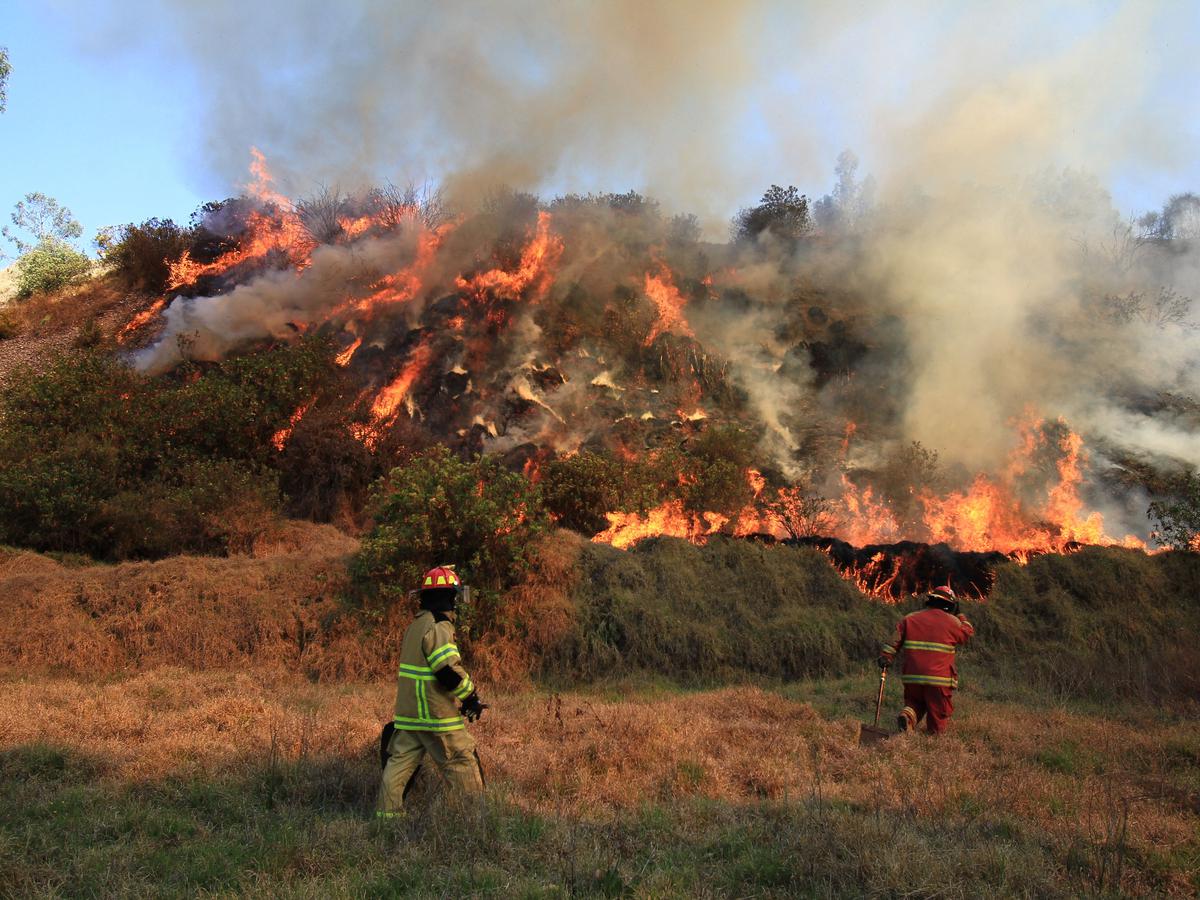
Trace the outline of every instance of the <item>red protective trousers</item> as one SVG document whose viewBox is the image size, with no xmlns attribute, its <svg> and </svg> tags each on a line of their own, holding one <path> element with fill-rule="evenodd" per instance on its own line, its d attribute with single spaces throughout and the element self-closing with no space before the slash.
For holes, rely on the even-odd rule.
<svg viewBox="0 0 1200 900">
<path fill-rule="evenodd" d="M 927 731 L 931 734 L 939 734 L 943 733 L 953 712 L 952 689 L 947 687 L 921 684 L 905 684 L 903 694 L 905 706 L 914 712 L 916 723 L 925 717 Z"/>
</svg>

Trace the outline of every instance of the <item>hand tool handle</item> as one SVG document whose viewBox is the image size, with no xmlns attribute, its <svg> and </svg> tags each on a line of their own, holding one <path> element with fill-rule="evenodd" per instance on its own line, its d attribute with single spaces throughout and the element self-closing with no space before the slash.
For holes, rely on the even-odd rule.
<svg viewBox="0 0 1200 900">
<path fill-rule="evenodd" d="M 874 720 L 874 725 L 878 727 L 879 719 L 887 673 L 887 669 L 881 669 L 881 675 Z"/>
</svg>

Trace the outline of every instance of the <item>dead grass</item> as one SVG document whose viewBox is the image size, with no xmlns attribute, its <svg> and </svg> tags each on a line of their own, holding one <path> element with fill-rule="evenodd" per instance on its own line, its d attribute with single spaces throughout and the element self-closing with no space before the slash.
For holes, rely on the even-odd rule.
<svg viewBox="0 0 1200 900">
<path fill-rule="evenodd" d="M 340 602 L 345 579 L 345 561 L 358 543 L 332 527 L 292 522 L 259 536 L 252 555 L 225 558 L 177 557 L 157 562 L 69 567 L 28 552 L 0 552 L 0 616 L 7 624 L 6 640 L 0 646 L 0 669 L 24 673 L 51 672 L 93 677 L 166 665 L 206 668 L 251 668 L 305 673 L 318 678 L 360 678 L 389 668 L 396 638 L 397 624 L 385 619 L 382 639 L 373 641 L 362 620 Z"/>
<path fill-rule="evenodd" d="M 4 383 L 10 373 L 22 368 L 38 368 L 57 353 L 66 350 L 83 337 L 101 342 L 112 342 L 119 331 L 138 310 L 150 303 L 153 299 L 126 294 L 110 276 L 101 275 L 55 293 L 36 295 L 26 300 L 13 300 L 0 304 L 6 331 L 15 335 L 0 341 L 0 384 Z"/>
<path fill-rule="evenodd" d="M 159 561 L 102 565 L 83 558 L 50 557 L 26 551 L 0 549 L 0 617 L 9 624 L 5 642 L 0 642 L 0 672 L 102 677 L 166 666 L 181 666 L 196 670 L 238 668 L 303 674 L 318 680 L 371 678 L 391 668 L 412 610 L 401 603 L 383 612 L 353 607 L 346 602 L 347 562 L 359 543 L 333 526 L 293 520 L 260 520 L 247 554 L 225 558 L 180 556 Z M 493 684 L 512 688 L 528 685 L 541 653 L 564 636 L 573 622 L 572 591 L 577 587 L 579 542 L 565 532 L 542 539 L 533 571 L 506 598 L 506 626 L 470 644 L 474 673 Z"/>
<path fill-rule="evenodd" d="M 515 808 L 545 819 L 600 823 L 620 820 L 651 807 L 716 801 L 725 808 L 790 803 L 848 822 L 893 822 L 950 834 L 990 835 L 999 845 L 1038 844 L 1087 883 L 1133 894 L 1156 892 L 1188 897 L 1195 888 L 1200 812 L 1200 724 L 1196 719 L 1123 721 L 969 699 L 962 702 L 956 732 L 942 741 L 911 735 L 869 750 L 856 745 L 857 719 L 826 720 L 807 705 L 756 688 L 735 687 L 693 694 L 628 694 L 614 700 L 595 693 L 550 694 L 532 691 L 492 696 L 493 710 L 474 728 L 491 785 Z M 0 751 L 33 745 L 67 748 L 92 762 L 98 779 L 132 784 L 182 778 L 189 782 L 246 777 L 280 761 L 319 766 L 326 776 L 359 785 L 358 809 L 365 815 L 374 783 L 375 737 L 391 706 L 391 682 L 317 685 L 282 676 L 163 669 L 105 682 L 41 677 L 9 680 L 0 693 Z M 900 859 L 887 864 L 886 848 L 862 847 L 876 866 L 906 868 Z"/>
</svg>

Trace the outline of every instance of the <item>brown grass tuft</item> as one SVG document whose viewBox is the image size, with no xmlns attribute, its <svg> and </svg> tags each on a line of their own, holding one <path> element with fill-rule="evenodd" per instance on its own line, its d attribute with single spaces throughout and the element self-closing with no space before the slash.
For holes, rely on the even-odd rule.
<svg viewBox="0 0 1200 900">
<path fill-rule="evenodd" d="M 580 578 L 578 562 L 584 539 L 571 531 L 559 530 L 542 536 L 534 548 L 531 568 L 522 581 L 504 596 L 503 628 L 472 645 L 472 670 L 480 678 L 495 685 L 513 688 L 527 684 L 546 650 L 561 640 L 573 624 L 575 608 L 571 598 Z"/>
<path fill-rule="evenodd" d="M 177 557 L 162 561 L 68 568 L 36 554 L 19 553 L 0 558 L 0 617 L 9 624 L 7 638 L 0 647 L 0 668 L 23 673 L 62 673 L 90 677 L 167 665 L 197 669 L 218 668 L 282 670 L 321 678 L 373 676 L 391 667 L 389 644 L 362 635 L 362 624 L 339 600 L 346 578 L 346 559 L 357 543 L 331 527 L 292 523 L 256 542 L 256 557 Z"/>
</svg>

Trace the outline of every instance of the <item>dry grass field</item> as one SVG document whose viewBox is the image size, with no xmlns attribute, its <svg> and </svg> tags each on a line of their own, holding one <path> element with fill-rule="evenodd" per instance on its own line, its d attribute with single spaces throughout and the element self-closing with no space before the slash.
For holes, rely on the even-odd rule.
<svg viewBox="0 0 1200 900">
<path fill-rule="evenodd" d="M 1003 572 L 993 601 L 973 608 L 983 642 L 965 658 L 953 732 L 941 741 L 911 734 L 870 749 L 857 745 L 858 723 L 870 717 L 875 671 L 861 649 L 898 614 L 855 595 L 814 553 L 732 543 L 695 549 L 676 541 L 629 554 L 558 538 L 540 550 L 534 577 L 509 597 L 519 629 L 474 645 L 469 660 L 493 709 L 473 728 L 490 782 L 486 804 L 462 809 L 440 795 L 436 778 L 424 777 L 406 820 L 383 827 L 370 815 L 379 777 L 375 741 L 393 699 L 390 671 L 406 613 L 356 610 L 343 595 L 346 558 L 357 543 L 329 527 L 291 524 L 260 536 L 249 555 L 110 565 L 11 551 L 0 553 L 0 614 L 7 625 L 0 665 L 0 896 L 297 896 L 975 897 L 1195 896 L 1200 887 L 1200 715 L 1188 671 L 1165 683 L 1162 660 L 1186 660 L 1195 608 L 1165 592 L 1186 590 L 1197 564 L 1187 555 L 1153 558 L 1116 551 L 1052 559 Z M 726 603 L 722 578 L 736 582 L 753 566 L 775 599 Z M 1152 594 L 1163 598 L 1155 610 L 1128 601 Z M 702 597 L 687 578 L 711 588 Z"/>
<path fill-rule="evenodd" d="M 904 735 L 873 749 L 857 746 L 857 720 L 868 713 L 869 676 L 769 690 L 744 686 L 697 692 L 623 683 L 563 694 L 534 690 L 490 696 L 494 709 L 475 727 L 491 790 L 487 810 L 448 810 L 431 783 L 407 822 L 383 832 L 369 818 L 377 776 L 375 739 L 391 703 L 391 682 L 317 684 L 273 674 L 162 669 L 109 679 L 10 678 L 0 694 L 0 753 L 5 796 L 0 818 L 0 879 L 9 894 L 190 894 L 201 891 L 319 896 L 403 893 L 418 895 L 853 896 L 951 896 L 1194 895 L 1200 854 L 1200 726 L 1195 717 L 1123 712 L 1109 717 L 1065 708 L 1038 710 L 964 693 L 954 735 L 942 740 Z"/>
</svg>

